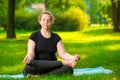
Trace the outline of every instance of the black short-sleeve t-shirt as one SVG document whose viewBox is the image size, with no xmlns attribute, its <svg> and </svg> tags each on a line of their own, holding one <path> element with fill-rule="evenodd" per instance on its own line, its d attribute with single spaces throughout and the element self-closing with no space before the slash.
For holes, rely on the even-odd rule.
<svg viewBox="0 0 120 80">
<path fill-rule="evenodd" d="M 61 39 L 59 35 L 55 33 L 51 32 L 51 37 L 50 38 L 46 38 L 42 36 L 41 31 L 37 31 L 35 32 L 34 32 L 31 34 L 29 39 L 30 39 L 34 41 L 36 45 L 35 48 L 35 59 L 38 60 L 57 60 L 55 54 L 57 50 L 57 45 L 58 41 L 62 40 Z"/>
</svg>

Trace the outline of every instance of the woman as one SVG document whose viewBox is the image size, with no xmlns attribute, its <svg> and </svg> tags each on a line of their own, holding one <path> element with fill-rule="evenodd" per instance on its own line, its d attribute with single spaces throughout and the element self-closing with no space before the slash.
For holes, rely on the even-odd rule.
<svg viewBox="0 0 120 80">
<path fill-rule="evenodd" d="M 28 51 L 26 57 L 24 58 L 24 62 L 26 65 L 24 69 L 23 68 L 23 72 L 24 76 L 34 75 L 41 74 L 52 74 L 56 73 L 54 74 L 71 73 L 71 74 L 73 73 L 73 69 L 72 68 L 76 65 L 76 61 L 80 59 L 80 56 L 78 55 L 73 56 L 66 52 L 63 45 L 62 41 L 59 35 L 50 31 L 50 28 L 51 26 L 54 22 L 54 18 L 51 12 L 47 11 L 44 12 L 40 15 L 38 17 L 38 21 L 41 26 L 41 29 L 39 31 L 33 32 L 29 38 L 28 43 Z M 55 55 L 56 51 L 57 51 L 59 56 L 60 56 L 61 59 L 62 57 L 62 61 L 57 61 L 57 59 Z"/>
</svg>

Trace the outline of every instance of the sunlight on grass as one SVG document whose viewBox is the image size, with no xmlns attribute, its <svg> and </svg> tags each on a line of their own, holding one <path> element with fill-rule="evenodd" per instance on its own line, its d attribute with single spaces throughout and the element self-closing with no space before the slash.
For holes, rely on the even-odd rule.
<svg viewBox="0 0 120 80">
<path fill-rule="evenodd" d="M 110 34 L 101 35 L 97 36 L 89 35 L 83 35 L 83 33 L 81 32 L 65 32 L 59 33 L 58 31 L 58 33 L 61 37 L 63 41 L 67 41 L 70 42 L 74 41 L 75 42 L 83 42 L 84 43 L 89 42 L 98 41 L 111 40 L 120 40 L 120 36 L 118 35 L 115 36 Z"/>
<path fill-rule="evenodd" d="M 113 77 L 112 80 L 117 80 L 116 77 Z"/>
<path fill-rule="evenodd" d="M 94 26 L 90 26 L 92 27 L 88 27 L 82 30 L 82 32 L 87 32 L 93 30 L 91 31 L 96 30 L 110 29 L 114 29 L 113 28 L 112 26 L 105 26 L 107 27 L 103 26 L 105 27 L 99 26 L 101 27 Z"/>
<path fill-rule="evenodd" d="M 4 32 L 0 32 L 0 39 L 6 39 L 6 33 L 3 31 Z"/>
<path fill-rule="evenodd" d="M 118 50 L 120 51 L 120 44 L 116 44 L 112 45 L 109 45 L 105 47 L 105 48 L 113 51 Z"/>
<path fill-rule="evenodd" d="M 100 36 L 93 36 L 83 37 L 81 40 L 81 41 L 86 43 L 87 42 L 99 41 L 110 40 L 120 40 L 120 37 L 118 36 L 106 35 L 102 35 Z"/>
<path fill-rule="evenodd" d="M 4 28 L 0 26 L 0 30 L 3 30 Z"/>
<path fill-rule="evenodd" d="M 79 32 L 57 32 L 61 37 L 63 41 L 80 41 L 80 39 L 82 36 L 83 35 Z"/>
<path fill-rule="evenodd" d="M 107 30 L 105 31 L 104 29 L 112 29 L 112 27 L 104 27 L 92 28 L 94 27 L 90 28 L 92 27 L 85 29 L 81 31 L 66 32 L 55 32 L 59 34 L 63 41 L 64 42 L 80 42 L 85 43 L 89 42 L 87 43 L 97 41 L 112 40 L 120 40 L 119 32 L 118 35 L 114 35 L 112 31 L 111 32 L 107 32 Z M 18 31 L 20 32 L 16 31 L 16 39 L 19 40 L 25 40 L 26 39 L 27 40 L 28 39 L 30 35 L 33 31 Z M 3 32 L 1 32 L 0 39 L 6 39 L 6 35 L 5 31 Z M 103 33 L 103 35 L 99 35 L 99 33 Z M 95 30 L 102 30 L 97 32 L 98 31 Z M 104 30 L 104 32 L 101 31 Z M 93 35 L 94 33 L 94 37 Z M 104 34 L 105 33 L 107 34 Z"/>
<path fill-rule="evenodd" d="M 2 35 L 1 34 L 0 39 L 6 39 L 6 36 Z"/>
<path fill-rule="evenodd" d="M 29 37 L 29 34 L 21 34 L 17 36 L 17 40 L 25 40 L 26 38 L 26 41 Z"/>
<path fill-rule="evenodd" d="M 16 32 L 16 39 L 19 40 L 25 40 L 26 39 L 27 40 L 28 39 L 30 35 L 33 31 L 29 31 L 19 30 L 20 31 L 16 30 L 15 34 Z M 4 30 L 0 30 L 0 39 L 3 39 L 1 40 L 6 39 L 6 31 Z"/>
<path fill-rule="evenodd" d="M 17 32 L 17 39 L 20 40 L 27 40 L 32 32 L 33 31 L 28 31 L 24 32 L 26 31 L 20 31 L 22 32 Z"/>
</svg>

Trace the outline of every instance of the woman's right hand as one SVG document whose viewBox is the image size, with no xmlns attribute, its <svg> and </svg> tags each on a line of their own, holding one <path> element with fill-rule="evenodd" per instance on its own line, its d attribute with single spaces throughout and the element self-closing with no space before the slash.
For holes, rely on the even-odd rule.
<svg viewBox="0 0 120 80">
<path fill-rule="evenodd" d="M 30 59 L 29 55 L 25 55 L 27 56 L 25 57 L 23 62 L 26 64 L 29 64 L 30 63 Z"/>
</svg>

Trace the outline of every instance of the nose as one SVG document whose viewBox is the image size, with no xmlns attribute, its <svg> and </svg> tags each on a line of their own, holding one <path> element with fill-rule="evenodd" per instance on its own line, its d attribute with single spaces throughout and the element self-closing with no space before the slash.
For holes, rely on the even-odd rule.
<svg viewBox="0 0 120 80">
<path fill-rule="evenodd" d="M 45 23 L 49 23 L 49 21 L 47 20 L 45 20 Z"/>
<path fill-rule="evenodd" d="M 47 22 L 47 20 L 44 21 Z"/>
</svg>

